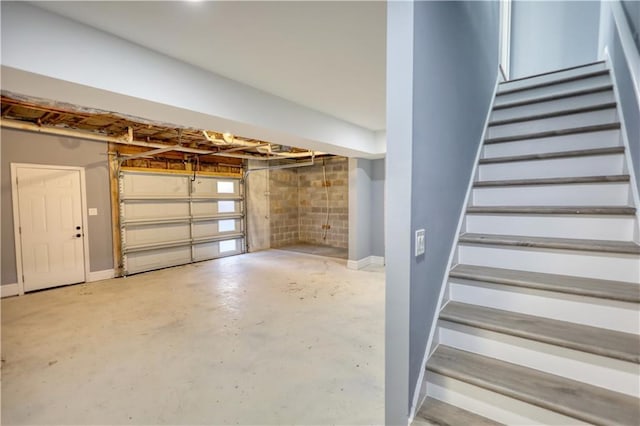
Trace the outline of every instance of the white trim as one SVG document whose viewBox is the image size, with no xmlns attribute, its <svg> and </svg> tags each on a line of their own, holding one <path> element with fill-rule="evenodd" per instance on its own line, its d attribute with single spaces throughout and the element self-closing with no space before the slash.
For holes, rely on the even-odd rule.
<svg viewBox="0 0 640 426">
<path fill-rule="evenodd" d="M 354 260 L 347 260 L 347 268 L 354 270 L 359 270 L 364 268 L 370 265 L 381 265 L 381 266 L 385 265 L 385 258 L 380 256 L 370 256 L 363 258 L 356 261 Z"/>
<path fill-rule="evenodd" d="M 384 266 L 385 264 L 385 258 L 382 256 L 370 256 L 370 264 L 375 265 Z"/>
<path fill-rule="evenodd" d="M 110 279 L 115 277 L 115 270 L 113 269 L 109 269 L 105 270 L 97 271 L 93 272 L 89 272 L 87 275 L 87 282 L 93 282 L 103 280 Z"/>
<path fill-rule="evenodd" d="M 617 111 L 618 118 L 621 126 L 620 132 L 623 144 L 625 149 L 624 152 L 625 161 L 627 166 L 627 172 L 629 175 L 632 200 L 636 209 L 636 224 L 640 224 L 640 201 L 639 188 L 637 187 L 633 160 L 631 156 L 630 144 L 628 139 L 624 115 L 622 109 L 622 105 L 620 97 L 614 68 L 608 51 L 608 47 L 605 45 L 604 52 L 604 58 L 608 67 L 612 71 L 611 76 L 613 84 L 613 89 L 616 102 L 618 106 Z M 640 241 L 640 238 L 638 226 L 634 226 L 634 231 L 633 240 L 637 242 Z"/>
<path fill-rule="evenodd" d="M 22 275 L 22 255 L 21 238 L 19 230 L 19 208 L 17 178 L 17 170 L 22 167 L 27 168 L 65 170 L 69 170 L 78 171 L 80 176 L 80 183 L 82 218 L 84 266 L 84 280 L 86 283 L 88 274 L 90 262 L 89 252 L 88 221 L 86 197 L 86 184 L 85 171 L 84 167 L 23 163 L 11 163 L 11 175 L 12 195 L 13 213 L 16 266 L 16 270 L 18 282 L 19 295 L 24 295 L 25 291 Z"/>
<path fill-rule="evenodd" d="M 500 20 L 499 43 L 499 52 L 500 64 L 505 75 L 506 80 L 508 81 L 510 77 L 510 60 L 511 38 L 511 22 L 512 14 L 511 10 L 512 0 L 500 0 L 499 9 Z"/>
<path fill-rule="evenodd" d="M 3 298 L 13 296 L 20 295 L 20 291 L 18 283 L 13 283 L 11 284 L 7 284 L 0 286 L 0 297 Z"/>
<path fill-rule="evenodd" d="M 482 134 L 476 154 L 465 197 L 461 209 L 459 217 L 459 221 L 452 245 L 445 275 L 444 276 L 435 312 L 424 353 L 424 357 L 422 362 L 419 376 L 415 386 L 412 404 L 410 411 L 409 424 L 413 421 L 417 410 L 421 405 L 426 397 L 426 391 L 424 396 L 420 398 L 427 361 L 431 352 L 430 350 L 437 328 L 437 322 L 444 298 L 450 270 L 453 264 L 458 243 L 458 239 L 464 222 L 466 209 L 470 199 L 477 172 L 478 163 L 483 151 L 485 137 L 493 108 L 494 102 L 501 76 L 500 70 L 498 70 L 493 92 L 486 117 Z"/>
</svg>

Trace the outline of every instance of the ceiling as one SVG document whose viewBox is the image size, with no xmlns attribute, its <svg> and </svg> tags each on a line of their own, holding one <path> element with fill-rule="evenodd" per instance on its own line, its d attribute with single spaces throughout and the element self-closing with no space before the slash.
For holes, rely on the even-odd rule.
<svg viewBox="0 0 640 426">
<path fill-rule="evenodd" d="M 45 1 L 33 3 L 43 8 L 188 63 L 371 130 L 385 130 L 386 2 L 382 1 L 165 1 L 98 1 L 68 2 Z"/>
</svg>

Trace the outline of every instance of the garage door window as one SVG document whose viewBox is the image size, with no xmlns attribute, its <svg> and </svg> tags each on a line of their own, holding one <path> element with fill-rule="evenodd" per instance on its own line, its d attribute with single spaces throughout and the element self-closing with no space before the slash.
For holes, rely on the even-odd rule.
<svg viewBox="0 0 640 426">
<path fill-rule="evenodd" d="M 231 194 L 235 193 L 234 184 L 234 182 L 230 181 L 218 181 L 217 184 L 217 192 L 220 194 Z"/>
</svg>

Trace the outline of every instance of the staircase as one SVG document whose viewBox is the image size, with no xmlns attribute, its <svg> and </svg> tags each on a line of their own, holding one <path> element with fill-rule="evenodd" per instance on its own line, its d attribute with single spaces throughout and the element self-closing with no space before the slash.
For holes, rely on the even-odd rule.
<svg viewBox="0 0 640 426">
<path fill-rule="evenodd" d="M 555 424 L 640 425 L 640 253 L 638 225 L 611 75 L 603 62 L 507 82 L 499 86 L 457 248 L 455 265 L 451 270 L 425 375 L 426 398 L 413 423 L 442 425 Z"/>
</svg>

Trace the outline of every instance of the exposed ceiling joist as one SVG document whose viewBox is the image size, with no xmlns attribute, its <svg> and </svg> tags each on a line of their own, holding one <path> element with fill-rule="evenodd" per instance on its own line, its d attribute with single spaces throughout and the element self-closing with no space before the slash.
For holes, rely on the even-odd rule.
<svg viewBox="0 0 640 426">
<path fill-rule="evenodd" d="M 3 93 L 2 100 L 2 117 L 0 123 L 2 127 L 92 140 L 139 147 L 150 148 L 147 152 L 135 153 L 128 159 L 160 156 L 172 152 L 205 156 L 268 161 L 270 160 L 308 158 L 327 154 L 292 148 L 253 139 L 237 137 L 233 135 L 205 130 L 186 128 L 147 122 L 113 113 L 78 107 L 74 109 L 68 104 L 60 105 L 50 101 L 34 102 L 21 97 L 13 98 Z"/>
</svg>

